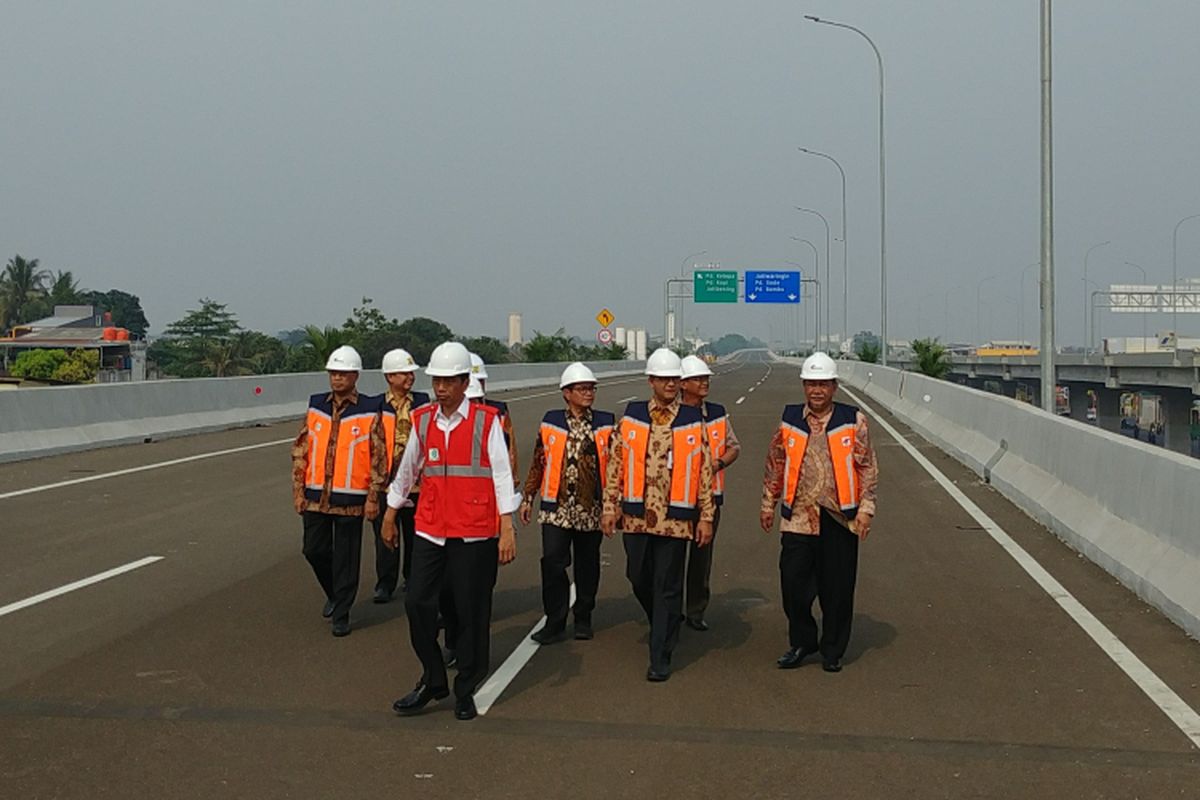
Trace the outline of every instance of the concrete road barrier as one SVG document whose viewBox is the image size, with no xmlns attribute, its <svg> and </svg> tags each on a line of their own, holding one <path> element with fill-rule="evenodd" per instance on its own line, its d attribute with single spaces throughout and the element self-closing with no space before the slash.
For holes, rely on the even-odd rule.
<svg viewBox="0 0 1200 800">
<path fill-rule="evenodd" d="M 860 362 L 842 361 L 838 363 L 843 382 L 886 408 L 922 436 L 969 467 L 1026 512 L 1196 637 L 1200 637 L 1200 461 L 1073 420 L 1050 415 L 1025 403 L 918 374 Z"/>
<path fill-rule="evenodd" d="M 184 379 L 80 386 L 31 388 L 0 392 L 0 463 L 80 450 L 274 422 L 302 417 L 309 395 L 329 388 L 325 372 L 228 378 Z M 488 390 L 495 391 L 533 387 L 555 387 L 565 364 L 489 364 Z M 640 373 L 644 365 L 640 361 L 590 363 L 599 379 Z M 359 389 L 368 393 L 382 393 L 386 388 L 382 375 L 375 371 L 363 373 Z M 428 391 L 428 377 L 419 372 L 415 388 Z"/>
</svg>

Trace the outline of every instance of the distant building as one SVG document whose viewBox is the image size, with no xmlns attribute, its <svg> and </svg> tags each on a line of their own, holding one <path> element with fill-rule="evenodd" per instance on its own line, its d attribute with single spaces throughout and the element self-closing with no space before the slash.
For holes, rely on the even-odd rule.
<svg viewBox="0 0 1200 800">
<path fill-rule="evenodd" d="M 522 343 L 523 339 L 522 332 L 522 315 L 519 313 L 510 313 L 508 320 L 508 346 L 510 347 Z"/>
<path fill-rule="evenodd" d="M 97 382 L 121 382 L 146 380 L 146 346 L 144 342 L 132 341 L 128 330 L 113 326 L 109 313 L 98 314 L 92 306 L 58 305 L 52 316 L 13 327 L 11 336 L 0 339 L 0 353 L 6 366 L 14 360 L 21 351 L 36 349 L 93 349 L 99 351 L 100 367 Z"/>
</svg>

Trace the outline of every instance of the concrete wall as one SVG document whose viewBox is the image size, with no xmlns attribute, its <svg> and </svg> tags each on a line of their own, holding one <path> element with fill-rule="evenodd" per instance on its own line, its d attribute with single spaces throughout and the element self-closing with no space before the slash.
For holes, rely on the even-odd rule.
<svg viewBox="0 0 1200 800">
<path fill-rule="evenodd" d="M 997 490 L 1184 628 L 1192 637 L 1200 634 L 1200 461 L 1079 422 L 1052 416 L 1020 402 L 947 382 L 872 364 L 840 362 L 842 380 L 896 415 L 913 429 L 990 481 Z"/>
<path fill-rule="evenodd" d="M 20 460 L 71 451 L 300 418 L 311 394 L 328 389 L 326 374 L 320 373 L 157 381 L 65 387 L 31 388 L 0 392 L 0 462 Z M 538 386 L 555 387 L 564 364 L 489 365 L 489 391 Z M 626 361 L 590 364 L 600 379 L 642 372 L 642 363 Z M 380 394 L 386 387 L 379 372 L 363 373 L 359 386 L 361 391 Z M 420 372 L 414 388 L 429 391 L 429 378 Z"/>
</svg>

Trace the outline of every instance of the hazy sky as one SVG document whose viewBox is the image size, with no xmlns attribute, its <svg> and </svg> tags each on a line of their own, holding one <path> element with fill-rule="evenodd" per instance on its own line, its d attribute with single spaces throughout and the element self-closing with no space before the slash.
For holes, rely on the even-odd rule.
<svg viewBox="0 0 1200 800">
<path fill-rule="evenodd" d="M 65 2 L 9 0 L 0 5 L 0 254 L 40 258 L 43 268 L 73 270 L 86 287 L 135 291 L 157 331 L 206 295 L 230 305 L 245 325 L 270 332 L 311 322 L 339 324 L 363 294 L 397 317 L 431 315 L 463 333 L 504 336 L 509 311 L 522 311 L 527 329 L 594 335 L 594 312 L 607 305 L 622 324 L 662 331 L 663 282 L 692 251 L 731 270 L 774 268 L 813 259 L 800 235 L 825 248 L 822 224 L 792 206 L 815 206 L 840 231 L 840 185 L 832 163 L 796 152 L 801 144 L 839 158 L 848 175 L 851 330 L 879 327 L 876 67 L 869 45 L 852 33 L 803 21 L 806 12 L 854 24 L 873 36 L 885 60 L 889 207 L 889 333 L 894 337 L 940 334 L 956 339 L 1017 337 L 1019 275 L 1039 254 L 1039 84 L 1037 0 L 790 2 L 350 2 Z M 1090 277 L 1103 284 L 1141 280 L 1127 260 L 1144 266 L 1152 282 L 1170 283 L 1172 227 L 1200 209 L 1199 2 L 1058 0 L 1055 4 L 1056 199 L 1060 342 L 1079 342 L 1085 297 L 1080 271 L 1087 246 L 1109 239 L 1090 259 Z M 688 305 L 684 322 L 708 335 L 734 329 L 766 338 L 786 332 L 788 315 L 775 309 Z M 1180 274 L 1200 275 L 1200 219 L 1180 229 Z M 1025 280 L 1025 336 L 1036 339 L 1035 268 Z M 841 328 L 840 242 L 833 242 L 834 324 Z M 1103 333 L 1140 333 L 1140 319 L 1105 320 Z"/>
</svg>

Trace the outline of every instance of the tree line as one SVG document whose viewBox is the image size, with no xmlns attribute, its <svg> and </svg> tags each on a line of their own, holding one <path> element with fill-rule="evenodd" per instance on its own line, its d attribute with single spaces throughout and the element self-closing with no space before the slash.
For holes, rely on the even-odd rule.
<svg viewBox="0 0 1200 800">
<path fill-rule="evenodd" d="M 79 281 L 70 270 L 52 272 L 41 268 L 38 259 L 26 259 L 18 254 L 9 259 L 0 275 L 0 334 L 12 328 L 51 316 L 56 305 L 91 305 L 98 313 L 111 315 L 112 326 L 127 328 L 133 338 L 144 339 L 149 325 L 137 296 L 117 289 L 102 291 L 81 288 Z"/>
</svg>

